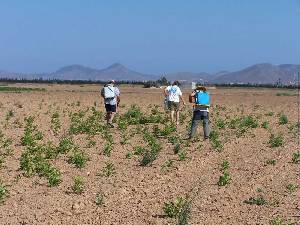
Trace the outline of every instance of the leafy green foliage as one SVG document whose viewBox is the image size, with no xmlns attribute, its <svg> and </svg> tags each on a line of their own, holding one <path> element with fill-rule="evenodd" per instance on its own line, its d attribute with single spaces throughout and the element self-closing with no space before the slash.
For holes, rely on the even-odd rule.
<svg viewBox="0 0 300 225">
<path fill-rule="evenodd" d="M 247 200 L 244 201 L 244 203 L 252 205 L 259 205 L 257 206 L 265 205 L 267 203 L 265 199 L 261 196 L 260 196 L 256 198 L 252 197 Z"/>
<path fill-rule="evenodd" d="M 296 164 L 300 164 L 300 151 L 296 151 L 298 152 L 294 152 L 292 156 L 292 162 Z"/>
<path fill-rule="evenodd" d="M 8 192 L 5 186 L 1 180 L 0 181 L 0 203 L 2 203 L 7 196 L 8 194 Z"/>
<path fill-rule="evenodd" d="M 269 143 L 270 147 L 274 148 L 275 147 L 279 147 L 283 145 L 284 139 L 283 141 L 283 136 L 281 134 L 275 135 L 276 134 L 271 134 L 269 141 Z"/>
<path fill-rule="evenodd" d="M 116 174 L 116 170 L 114 164 L 112 163 L 104 163 L 106 164 L 104 168 L 102 169 L 101 173 L 97 174 L 100 176 L 108 177 L 112 176 Z"/>
<path fill-rule="evenodd" d="M 57 112 L 53 113 L 53 114 L 51 118 L 51 128 L 53 132 L 56 136 L 59 134 L 61 127 L 61 125 L 59 117 L 59 113 Z"/>
<path fill-rule="evenodd" d="M 280 114 L 279 119 L 279 125 L 283 125 L 288 123 L 288 119 L 286 115 L 284 114 Z"/>
<path fill-rule="evenodd" d="M 84 185 L 83 178 L 79 176 L 75 176 L 77 177 L 74 177 L 73 182 L 74 182 L 72 188 L 73 192 L 76 194 L 81 194 L 84 190 Z"/>
<path fill-rule="evenodd" d="M 217 184 L 219 185 L 217 186 L 225 186 L 229 184 L 231 180 L 231 178 L 229 172 L 225 171 L 219 178 L 219 180 Z"/>
<path fill-rule="evenodd" d="M 83 151 L 75 149 L 72 154 L 69 158 L 68 162 L 74 164 L 75 164 L 75 166 L 79 168 L 83 168 L 86 164 L 86 163 L 89 159 L 89 158 Z"/>
</svg>

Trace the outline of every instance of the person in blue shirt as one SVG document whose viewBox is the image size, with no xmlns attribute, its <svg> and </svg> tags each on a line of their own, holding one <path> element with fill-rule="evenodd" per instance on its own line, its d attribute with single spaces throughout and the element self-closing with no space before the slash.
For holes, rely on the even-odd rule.
<svg viewBox="0 0 300 225">
<path fill-rule="evenodd" d="M 197 86 L 197 87 L 189 96 L 189 101 L 190 103 L 194 103 L 193 108 L 193 115 L 191 129 L 189 135 L 189 139 L 191 139 L 196 135 L 197 129 L 198 126 L 202 119 L 203 123 L 204 139 L 208 139 L 209 137 L 210 132 L 209 123 L 209 106 L 210 108 L 209 99 L 209 94 L 204 86 Z M 204 100 L 199 100 L 201 94 L 204 98 Z"/>
</svg>

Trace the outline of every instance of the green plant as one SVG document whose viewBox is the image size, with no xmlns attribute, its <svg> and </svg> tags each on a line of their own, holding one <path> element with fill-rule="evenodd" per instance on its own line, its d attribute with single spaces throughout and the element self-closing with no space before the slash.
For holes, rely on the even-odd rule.
<svg viewBox="0 0 300 225">
<path fill-rule="evenodd" d="M 228 170 L 230 167 L 230 165 L 228 161 L 226 160 L 222 162 L 221 167 L 221 171 L 223 171 L 223 172 Z"/>
<path fill-rule="evenodd" d="M 268 121 L 264 121 L 261 126 L 263 128 L 268 130 L 269 128 L 270 130 L 270 125 Z"/>
<path fill-rule="evenodd" d="M 104 155 L 109 157 L 111 154 L 111 152 L 113 148 L 113 144 L 110 142 L 106 142 L 108 143 L 105 143 L 103 150 L 103 155 Z"/>
<path fill-rule="evenodd" d="M 279 119 L 279 125 L 283 125 L 288 123 L 288 119 L 286 115 L 284 114 L 280 114 Z"/>
<path fill-rule="evenodd" d="M 279 217 L 275 217 L 277 218 L 272 219 L 270 222 L 271 225 L 284 225 L 285 222 L 283 221 L 285 220 Z"/>
<path fill-rule="evenodd" d="M 82 151 L 78 150 L 74 150 L 72 155 L 69 158 L 68 162 L 74 164 L 75 164 L 75 166 L 79 168 L 83 168 L 88 160 L 89 160 L 89 157 Z"/>
<path fill-rule="evenodd" d="M 173 160 L 168 160 L 163 164 L 161 169 L 163 170 L 161 171 L 169 171 L 171 167 L 172 169 L 174 162 Z"/>
<path fill-rule="evenodd" d="M 178 223 L 176 224 L 181 225 L 188 225 L 188 221 L 190 217 L 191 209 L 191 207 L 192 205 L 190 200 L 186 200 L 183 205 L 178 215 Z"/>
<path fill-rule="evenodd" d="M 256 198 L 252 197 L 247 200 L 244 201 L 244 203 L 252 205 L 259 205 L 257 206 L 265 205 L 267 203 L 265 199 L 261 196 L 260 196 Z"/>
<path fill-rule="evenodd" d="M 223 146 L 220 140 L 219 139 L 219 133 L 217 131 L 213 131 L 209 134 L 211 135 L 209 136 L 211 144 L 214 149 L 218 151 L 222 151 L 220 150 L 224 147 Z"/>
<path fill-rule="evenodd" d="M 292 162 L 296 164 L 300 164 L 300 151 L 296 151 L 298 152 L 294 152 L 292 156 Z"/>
<path fill-rule="evenodd" d="M 226 125 L 225 121 L 220 118 L 219 117 L 216 121 L 216 125 L 218 129 L 224 129 Z"/>
<path fill-rule="evenodd" d="M 5 186 L 1 180 L 0 181 L 0 203 L 4 201 L 5 197 L 7 197 L 8 193 L 8 192 Z"/>
<path fill-rule="evenodd" d="M 217 186 L 225 186 L 229 184 L 231 180 L 230 174 L 226 171 L 219 177 L 219 180 L 217 184 L 219 185 Z"/>
<path fill-rule="evenodd" d="M 80 194 L 82 193 L 84 189 L 84 185 L 83 178 L 79 176 L 75 176 L 77 177 L 74 177 L 73 182 L 74 182 L 72 188 L 73 192 L 76 194 Z"/>
<path fill-rule="evenodd" d="M 146 150 L 143 155 L 142 160 L 141 158 L 140 165 L 142 166 L 146 166 L 150 164 L 150 166 L 157 157 L 157 153 L 155 151 L 151 150 Z"/>
<path fill-rule="evenodd" d="M 269 112 L 264 115 L 268 116 L 273 116 L 274 114 L 274 112 Z"/>
<path fill-rule="evenodd" d="M 283 136 L 281 134 L 275 135 L 276 134 L 271 134 L 269 141 L 269 143 L 270 147 L 274 148 L 275 147 L 279 147 L 283 145 L 284 139 L 283 141 Z"/>
<path fill-rule="evenodd" d="M 299 185 L 294 184 L 290 183 L 286 186 L 286 187 L 289 192 L 292 193 L 293 192 L 299 188 Z"/>
<path fill-rule="evenodd" d="M 175 145 L 174 148 L 174 154 L 178 154 L 179 153 L 181 149 L 181 145 L 179 143 Z"/>
<path fill-rule="evenodd" d="M 187 157 L 186 151 L 180 151 L 178 154 L 179 160 L 181 161 L 185 161 Z"/>
<path fill-rule="evenodd" d="M 272 159 L 270 159 L 266 161 L 266 165 L 271 165 L 275 166 L 276 164 L 276 160 Z"/>
<path fill-rule="evenodd" d="M 59 117 L 59 113 L 57 112 L 53 113 L 53 114 L 51 118 L 51 128 L 54 134 L 57 135 L 58 135 L 61 128 L 61 125 Z"/>
<path fill-rule="evenodd" d="M 98 193 L 97 193 L 95 201 L 95 204 L 98 206 L 100 206 L 104 204 L 104 196 L 102 194 Z"/>
<path fill-rule="evenodd" d="M 112 164 L 114 163 L 104 163 L 106 164 L 104 168 L 102 169 L 102 173 L 97 174 L 100 176 L 108 177 L 112 176 L 116 174 L 116 170 L 114 165 Z"/>
<path fill-rule="evenodd" d="M 9 110 L 6 115 L 6 119 L 7 121 L 11 119 L 14 115 L 14 112 L 11 110 Z"/>
<path fill-rule="evenodd" d="M 180 197 L 177 197 L 175 201 L 171 201 L 164 204 L 163 210 L 166 215 L 171 218 L 176 218 L 178 216 L 184 205 L 186 200 L 184 198 Z"/>
<path fill-rule="evenodd" d="M 64 137 L 60 140 L 59 144 L 57 148 L 57 152 L 61 154 L 65 154 L 72 150 L 73 148 L 74 150 L 75 145 L 72 139 L 67 137 Z"/>
<path fill-rule="evenodd" d="M 46 177 L 47 177 L 49 186 L 51 187 L 59 185 L 61 182 L 61 174 L 59 170 L 55 168 L 51 167 L 47 172 Z"/>
</svg>

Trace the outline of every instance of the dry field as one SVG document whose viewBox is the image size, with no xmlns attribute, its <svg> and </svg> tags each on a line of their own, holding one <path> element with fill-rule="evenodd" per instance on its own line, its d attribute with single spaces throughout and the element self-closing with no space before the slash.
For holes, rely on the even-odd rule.
<svg viewBox="0 0 300 225">
<path fill-rule="evenodd" d="M 166 119 L 162 106 L 162 92 L 158 89 L 145 89 L 138 87 L 121 86 L 121 104 L 114 128 L 106 128 L 104 121 L 104 109 L 98 85 L 21 85 L 19 86 L 46 88 L 46 92 L 36 91 L 17 93 L 0 92 L 0 157 L 1 173 L 0 196 L 0 224 L 29 224 L 76 224 L 165 225 L 169 224 L 242 225 L 288 225 L 300 223 L 300 156 L 297 133 L 297 97 L 289 90 L 253 89 L 215 89 L 210 91 L 212 98 L 212 105 L 210 116 L 212 131 L 210 140 L 202 141 L 202 127 L 199 128 L 199 137 L 190 142 L 185 139 L 191 118 L 191 104 L 181 110 L 181 124 L 176 131 Z M 279 92 L 289 93 L 278 97 Z"/>
</svg>

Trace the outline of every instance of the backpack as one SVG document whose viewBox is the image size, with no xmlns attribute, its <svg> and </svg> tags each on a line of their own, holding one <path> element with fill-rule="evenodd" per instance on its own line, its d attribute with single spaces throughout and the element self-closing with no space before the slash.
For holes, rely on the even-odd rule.
<svg viewBox="0 0 300 225">
<path fill-rule="evenodd" d="M 115 87 L 111 86 L 105 86 L 104 89 L 104 98 L 107 99 L 111 99 L 115 98 Z"/>
<path fill-rule="evenodd" d="M 210 105 L 210 97 L 208 93 L 206 92 L 205 92 L 200 91 L 196 93 L 195 96 L 195 104 L 198 105 L 205 106 L 209 107 Z"/>
</svg>

